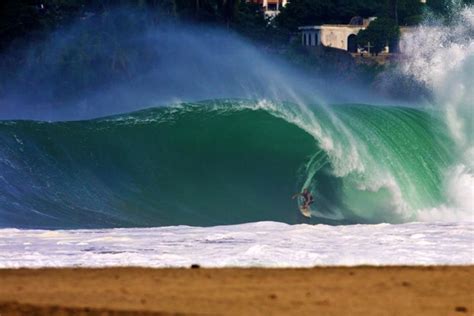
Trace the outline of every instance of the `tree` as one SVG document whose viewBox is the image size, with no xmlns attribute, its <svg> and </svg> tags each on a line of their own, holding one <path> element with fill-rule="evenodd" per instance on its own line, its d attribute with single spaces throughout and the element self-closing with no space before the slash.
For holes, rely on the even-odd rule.
<svg viewBox="0 0 474 316">
<path fill-rule="evenodd" d="M 41 25 L 38 20 L 40 15 L 37 7 L 27 1 L 5 0 L 0 2 L 0 49 L 5 47 L 12 41 L 17 38 L 20 38 L 33 31 L 40 28 Z"/>
<path fill-rule="evenodd" d="M 398 9 L 399 25 L 415 25 L 421 22 L 423 18 L 422 15 L 425 4 L 418 0 L 399 0 Z"/>
<path fill-rule="evenodd" d="M 395 21 L 397 25 L 413 25 L 419 23 L 422 19 L 422 13 L 424 4 L 419 0 L 388 0 L 387 7 L 387 14 L 382 16 L 387 16 Z"/>
<path fill-rule="evenodd" d="M 379 16 L 383 14 L 387 11 L 385 2 L 378 0 L 293 0 L 288 3 L 286 7 L 282 8 L 280 13 L 275 20 L 278 27 L 294 32 L 299 26 L 308 25 L 335 24 L 347 24 L 353 16 L 359 16 L 367 17 L 372 16 Z"/>
<path fill-rule="evenodd" d="M 359 46 L 364 47 L 370 42 L 371 48 L 372 53 L 380 53 L 384 48 L 387 44 L 393 48 L 398 41 L 400 33 L 399 28 L 394 20 L 389 18 L 377 18 L 376 20 L 370 23 L 368 27 L 364 30 L 360 31 L 358 35 L 358 42 Z"/>
<path fill-rule="evenodd" d="M 318 1 L 310 0 L 295 0 L 288 3 L 286 7 L 282 8 L 280 13 L 275 20 L 278 26 L 292 32 L 297 30 L 299 26 L 306 25 L 315 25 L 328 23 L 330 19 L 331 13 L 336 11 L 335 4 L 332 0 L 322 0 Z"/>
<path fill-rule="evenodd" d="M 246 37 L 259 41 L 264 42 L 268 42 L 268 39 L 270 39 L 270 34 L 273 30 L 268 20 L 265 16 L 262 8 L 260 4 L 247 2 L 241 2 L 240 5 L 237 16 L 235 17 L 233 25 L 232 25 L 235 30 Z"/>
<path fill-rule="evenodd" d="M 234 20 L 237 15 L 238 10 L 240 2 L 240 0 L 218 0 L 217 2 L 219 10 L 223 19 L 227 26 L 229 26 L 232 21 L 234 21 Z"/>
</svg>

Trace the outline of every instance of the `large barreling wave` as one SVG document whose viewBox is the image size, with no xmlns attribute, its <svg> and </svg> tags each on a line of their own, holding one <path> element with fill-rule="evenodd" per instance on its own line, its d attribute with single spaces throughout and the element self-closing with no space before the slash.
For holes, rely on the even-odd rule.
<svg viewBox="0 0 474 316">
<path fill-rule="evenodd" d="M 264 101 L 234 100 L 213 100 L 204 102 L 151 109 L 101 119 L 71 122 L 5 121 L 0 124 L 1 158 L 0 197 L 1 226 L 18 227 L 93 227 L 232 224 L 253 221 L 272 220 L 293 223 L 300 222 L 296 203 L 289 197 L 303 187 L 308 187 L 316 194 L 312 221 L 332 224 L 416 221 L 419 210 L 436 207 L 446 202 L 442 186 L 444 172 L 453 162 L 453 145 L 448 132 L 438 114 L 408 108 L 362 105 L 310 106 Z"/>
</svg>

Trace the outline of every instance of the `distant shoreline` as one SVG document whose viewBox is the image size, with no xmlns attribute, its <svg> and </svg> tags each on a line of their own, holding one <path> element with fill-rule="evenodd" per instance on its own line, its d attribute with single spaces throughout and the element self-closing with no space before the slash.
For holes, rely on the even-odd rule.
<svg viewBox="0 0 474 316">
<path fill-rule="evenodd" d="M 362 266 L 358 267 L 326 267 L 306 269 L 268 269 L 260 268 L 238 269 L 151 269 L 130 267 L 97 269 L 0 269 L 0 315 L 166 315 L 308 315 L 316 313 L 322 315 L 470 315 L 474 309 L 474 265 L 469 266 L 381 267 Z"/>
</svg>

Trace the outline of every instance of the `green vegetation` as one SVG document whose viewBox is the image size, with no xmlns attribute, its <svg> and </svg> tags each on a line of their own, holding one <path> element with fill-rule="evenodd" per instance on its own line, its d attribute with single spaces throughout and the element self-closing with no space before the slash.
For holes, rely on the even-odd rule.
<svg viewBox="0 0 474 316">
<path fill-rule="evenodd" d="M 293 0 L 284 8 L 275 21 L 278 26 L 292 31 L 296 31 L 298 26 L 305 25 L 336 24 L 347 24 L 353 16 L 357 16 L 368 17 L 372 16 L 393 18 L 399 25 L 413 25 L 419 23 L 422 18 L 423 10 L 425 5 L 418 0 Z M 448 4 L 448 0 L 428 0 L 427 7 L 437 13 L 445 14 Z"/>
<path fill-rule="evenodd" d="M 355 16 L 374 16 L 387 10 L 386 5 L 381 0 L 321 0 L 317 1 L 313 0 L 292 0 L 286 7 L 282 9 L 280 14 L 276 19 L 276 24 L 281 27 L 290 31 L 296 31 L 298 26 L 305 25 L 336 24 L 345 24 L 349 23 L 350 19 Z"/>
<path fill-rule="evenodd" d="M 384 49 L 385 45 L 391 47 L 390 51 L 393 51 L 393 48 L 396 47 L 399 38 L 400 32 L 398 27 L 395 21 L 390 18 L 383 18 L 378 18 L 374 21 L 370 23 L 367 29 L 360 31 L 357 37 L 358 43 L 360 47 L 364 47 L 370 43 L 370 51 L 376 54 L 380 53 Z"/>
</svg>

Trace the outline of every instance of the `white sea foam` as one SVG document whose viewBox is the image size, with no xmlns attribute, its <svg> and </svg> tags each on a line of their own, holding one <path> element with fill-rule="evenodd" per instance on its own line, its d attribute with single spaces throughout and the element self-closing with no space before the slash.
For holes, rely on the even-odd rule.
<svg viewBox="0 0 474 316">
<path fill-rule="evenodd" d="M 411 76 L 424 85 L 433 92 L 435 105 L 445 112 L 445 120 L 457 147 L 459 160 L 446 171 L 445 186 L 445 192 L 448 202 L 433 209 L 419 211 L 419 220 L 467 220 L 474 221 L 474 99 L 474 6 L 466 6 L 462 8 L 455 6 L 454 21 L 449 25 L 422 25 L 414 32 L 405 34 L 401 42 L 401 50 L 406 54 L 400 66 L 402 73 Z"/>
<path fill-rule="evenodd" d="M 73 266 L 92 267 L 118 266 L 171 267 L 186 267 L 192 264 L 199 264 L 206 267 L 247 267 L 251 266 L 272 267 L 301 267 L 339 265 L 470 265 L 474 264 L 474 223 L 424 223 L 335 226 L 317 225 L 290 225 L 274 222 L 259 222 L 247 224 L 203 228 L 182 226 L 151 228 L 72 230 L 47 231 L 39 230 L 0 229 L 0 268 L 36 267 L 69 267 Z"/>
</svg>

